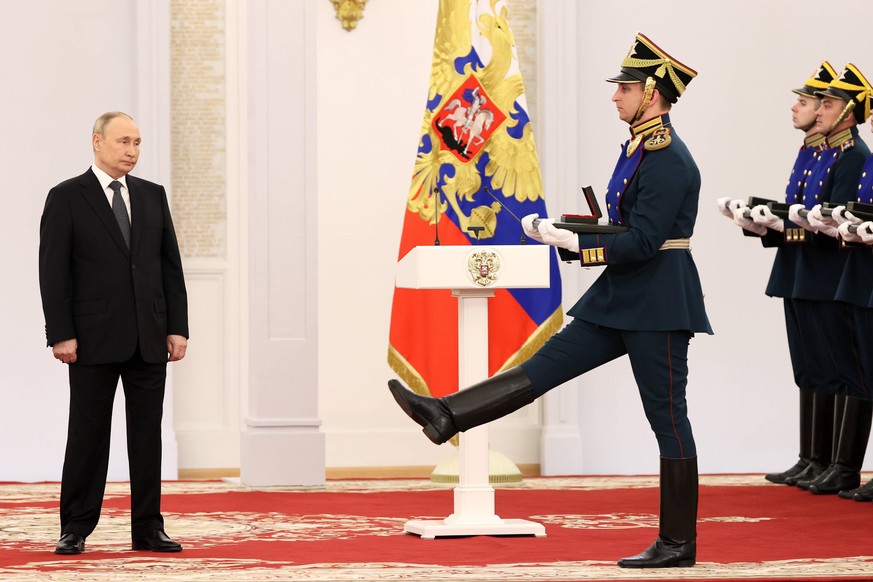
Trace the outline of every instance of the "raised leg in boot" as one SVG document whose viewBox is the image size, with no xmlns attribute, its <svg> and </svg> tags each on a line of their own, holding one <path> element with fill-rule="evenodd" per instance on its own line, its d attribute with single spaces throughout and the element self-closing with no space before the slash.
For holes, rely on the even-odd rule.
<svg viewBox="0 0 873 582">
<path fill-rule="evenodd" d="M 528 376 L 521 367 L 515 367 L 468 388 L 441 398 L 424 397 L 416 394 L 407 388 L 398 380 L 388 381 L 389 388 L 396 401 L 405 413 L 423 428 L 424 434 L 435 444 L 445 443 L 456 434 L 502 417 L 532 402 L 535 398 L 533 386 Z"/>
<path fill-rule="evenodd" d="M 696 563 L 696 527 L 698 503 L 698 481 L 697 458 L 685 459 L 669 459 L 661 458 L 660 479 L 660 515 L 659 536 L 647 549 L 635 556 L 619 559 L 618 566 L 625 568 L 647 568 L 690 567 Z"/>
</svg>

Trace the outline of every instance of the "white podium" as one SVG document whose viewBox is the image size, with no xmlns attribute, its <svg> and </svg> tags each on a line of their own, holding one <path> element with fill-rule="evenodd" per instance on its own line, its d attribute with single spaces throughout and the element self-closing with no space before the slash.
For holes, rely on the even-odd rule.
<svg viewBox="0 0 873 582">
<path fill-rule="evenodd" d="M 410 251 L 398 264 L 396 286 L 402 288 L 427 289 L 450 289 L 459 302 L 459 383 L 461 387 L 469 386 L 488 377 L 488 319 L 487 302 L 497 288 L 547 288 L 550 282 L 549 247 L 542 245 L 519 246 L 419 246 Z M 451 536 L 494 535 L 533 535 L 541 537 L 546 535 L 544 525 L 521 519 L 502 519 L 495 514 L 494 491 L 489 482 L 488 467 L 488 426 L 484 425 L 461 433 L 459 445 L 459 484 L 454 490 L 454 513 L 442 520 L 411 520 L 406 523 L 403 531 L 419 535 L 424 539 Z"/>
</svg>

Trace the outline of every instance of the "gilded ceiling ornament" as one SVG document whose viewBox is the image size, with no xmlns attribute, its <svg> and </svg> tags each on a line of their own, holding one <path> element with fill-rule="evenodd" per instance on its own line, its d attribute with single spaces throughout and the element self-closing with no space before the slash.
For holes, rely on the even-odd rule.
<svg viewBox="0 0 873 582">
<path fill-rule="evenodd" d="M 336 11 L 336 18 L 341 21 L 343 28 L 350 31 L 356 28 L 357 23 L 363 16 L 363 10 L 368 0 L 331 0 Z"/>
</svg>

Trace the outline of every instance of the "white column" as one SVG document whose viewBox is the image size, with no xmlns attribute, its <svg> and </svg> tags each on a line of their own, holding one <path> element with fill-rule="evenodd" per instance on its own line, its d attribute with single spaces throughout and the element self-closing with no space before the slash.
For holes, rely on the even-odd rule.
<svg viewBox="0 0 873 582">
<path fill-rule="evenodd" d="M 576 32 L 578 7 L 575 0 L 539 0 L 538 5 L 539 29 L 538 84 L 539 122 L 537 139 L 544 182 L 544 191 L 549 193 L 547 203 L 550 216 L 572 211 L 581 205 L 581 183 L 577 171 L 579 154 L 577 113 L 579 105 L 577 86 L 578 66 Z M 583 445 L 581 435 L 579 401 L 580 378 L 549 392 L 543 399 L 543 428 L 541 442 L 541 471 L 543 475 L 581 474 L 583 465 Z M 566 309 L 580 296 L 579 263 L 574 263 L 575 269 L 561 265 L 563 303 Z"/>
<path fill-rule="evenodd" d="M 138 164 L 135 174 L 167 186 L 168 197 L 172 197 L 170 151 L 171 118 L 170 103 L 171 90 L 170 69 L 170 0 L 154 0 L 136 3 L 136 48 L 137 72 L 136 111 L 132 112 L 147 139 L 156 144 Z M 163 446 L 161 475 L 163 479 L 178 479 L 178 449 L 173 417 L 174 401 L 173 364 L 168 364 L 162 428 L 162 440 Z M 114 423 L 115 433 L 123 434 L 120 423 Z"/>
<path fill-rule="evenodd" d="M 248 485 L 318 485 L 324 483 L 325 443 L 318 415 L 317 346 L 317 284 L 315 130 L 315 8 L 311 2 L 287 2 L 276 0 L 253 0 L 247 4 L 248 96 L 248 219 L 248 382 L 241 440 L 241 481 Z"/>
</svg>

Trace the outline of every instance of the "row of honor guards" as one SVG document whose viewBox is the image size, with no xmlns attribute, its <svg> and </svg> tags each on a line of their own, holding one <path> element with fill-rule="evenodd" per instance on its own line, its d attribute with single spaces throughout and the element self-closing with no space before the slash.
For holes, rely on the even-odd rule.
<svg viewBox="0 0 873 582">
<path fill-rule="evenodd" d="M 847 64 L 839 76 L 826 60 L 803 86 L 792 91 L 798 96 L 792 110 L 794 127 L 806 133 L 788 182 L 784 202 L 753 198 L 746 200 L 722 198 L 717 201 L 719 211 L 743 229 L 744 235 L 760 238 L 762 246 L 778 248 L 765 294 L 783 299 L 789 352 L 795 381 L 799 390 L 799 460 L 784 472 L 765 475 L 769 481 L 796 486 L 816 494 L 834 494 L 859 501 L 873 501 L 873 480 L 862 486 L 860 474 L 873 422 L 873 206 L 873 158 L 857 130 L 870 116 L 873 87 L 855 65 Z"/>
</svg>

